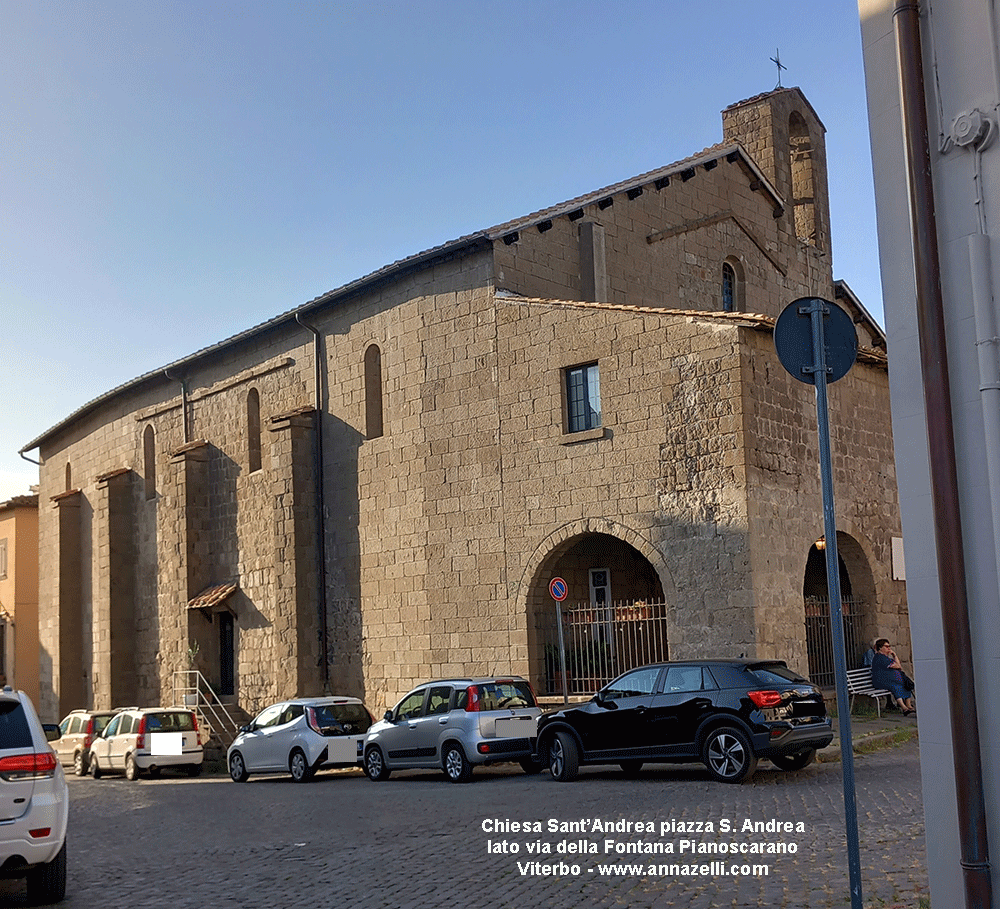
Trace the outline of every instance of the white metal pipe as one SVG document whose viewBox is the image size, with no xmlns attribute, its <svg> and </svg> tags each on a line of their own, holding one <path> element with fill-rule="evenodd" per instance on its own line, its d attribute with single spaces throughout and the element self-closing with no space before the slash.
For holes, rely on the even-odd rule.
<svg viewBox="0 0 1000 909">
<path fill-rule="evenodd" d="M 981 399 L 983 414 L 987 473 L 991 501 L 994 551 L 998 583 L 1000 587 L 1000 341 L 998 337 L 996 312 L 992 290 L 990 240 L 989 235 L 976 233 L 968 237 L 973 304 L 975 316 Z"/>
</svg>

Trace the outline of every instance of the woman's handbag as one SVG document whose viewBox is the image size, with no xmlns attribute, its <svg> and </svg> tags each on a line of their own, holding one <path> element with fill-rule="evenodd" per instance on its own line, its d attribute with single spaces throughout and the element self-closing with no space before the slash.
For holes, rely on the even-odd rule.
<svg viewBox="0 0 1000 909">
<path fill-rule="evenodd" d="M 912 692 L 915 690 L 915 686 L 914 682 L 906 673 L 901 671 L 903 686 L 906 690 Z"/>
</svg>

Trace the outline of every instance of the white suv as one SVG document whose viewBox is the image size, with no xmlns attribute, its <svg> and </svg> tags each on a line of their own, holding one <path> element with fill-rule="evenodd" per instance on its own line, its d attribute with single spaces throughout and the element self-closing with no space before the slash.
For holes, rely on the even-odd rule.
<svg viewBox="0 0 1000 909">
<path fill-rule="evenodd" d="M 53 903 L 63 899 L 66 887 L 66 838 L 69 798 L 63 770 L 47 740 L 59 736 L 58 726 L 41 724 L 30 699 L 22 692 L 6 687 L 0 692 L 0 878 L 25 877 L 30 903 Z"/>
<path fill-rule="evenodd" d="M 91 775 L 96 779 L 109 772 L 124 773 L 127 779 L 134 781 L 144 772 L 154 779 L 163 767 L 174 767 L 185 771 L 191 776 L 199 775 L 202 769 L 203 751 L 196 715 L 190 710 L 182 708 L 126 708 L 119 711 L 91 744 L 89 767 Z"/>
</svg>

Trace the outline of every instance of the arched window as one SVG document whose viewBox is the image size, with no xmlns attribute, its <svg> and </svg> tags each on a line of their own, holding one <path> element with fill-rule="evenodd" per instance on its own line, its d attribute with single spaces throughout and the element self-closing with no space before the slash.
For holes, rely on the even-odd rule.
<svg viewBox="0 0 1000 909">
<path fill-rule="evenodd" d="M 65 490 L 68 491 L 73 488 L 72 483 L 72 474 L 71 465 L 68 461 L 65 468 Z"/>
<path fill-rule="evenodd" d="M 144 473 L 145 495 L 146 500 L 154 498 L 156 493 L 155 458 L 155 437 L 152 425 L 147 425 L 143 435 Z"/>
<path fill-rule="evenodd" d="M 383 436 L 383 397 L 381 355 L 380 348 L 376 344 L 372 344 L 365 350 L 364 361 L 364 372 L 366 415 L 366 436 L 369 440 Z"/>
<path fill-rule="evenodd" d="M 731 312 L 735 311 L 735 305 L 736 279 L 734 271 L 732 267 L 729 263 L 724 263 L 722 270 L 722 293 L 723 311 L 727 312 Z"/>
<path fill-rule="evenodd" d="M 722 306 L 723 312 L 739 312 L 744 310 L 744 273 L 740 260 L 734 257 L 728 257 L 722 265 L 722 283 L 721 288 Z"/>
<path fill-rule="evenodd" d="M 799 240 L 813 246 L 819 246 L 815 210 L 815 196 L 812 143 L 806 122 L 799 113 L 793 112 L 789 119 L 789 148 L 795 233 Z"/>
<path fill-rule="evenodd" d="M 261 432 L 259 391 L 255 388 L 251 388 L 248 393 L 246 401 L 247 423 L 248 455 L 248 468 L 250 472 L 260 470 L 262 465 L 261 458 Z"/>
</svg>

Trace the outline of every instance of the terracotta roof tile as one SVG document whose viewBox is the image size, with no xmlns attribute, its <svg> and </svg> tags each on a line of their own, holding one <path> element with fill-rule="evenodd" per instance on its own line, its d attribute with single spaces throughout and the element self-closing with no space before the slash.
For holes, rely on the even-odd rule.
<svg viewBox="0 0 1000 909">
<path fill-rule="evenodd" d="M 237 581 L 230 583 L 208 587 L 188 602 L 188 608 L 210 609 L 222 603 L 240 587 Z"/>
</svg>

